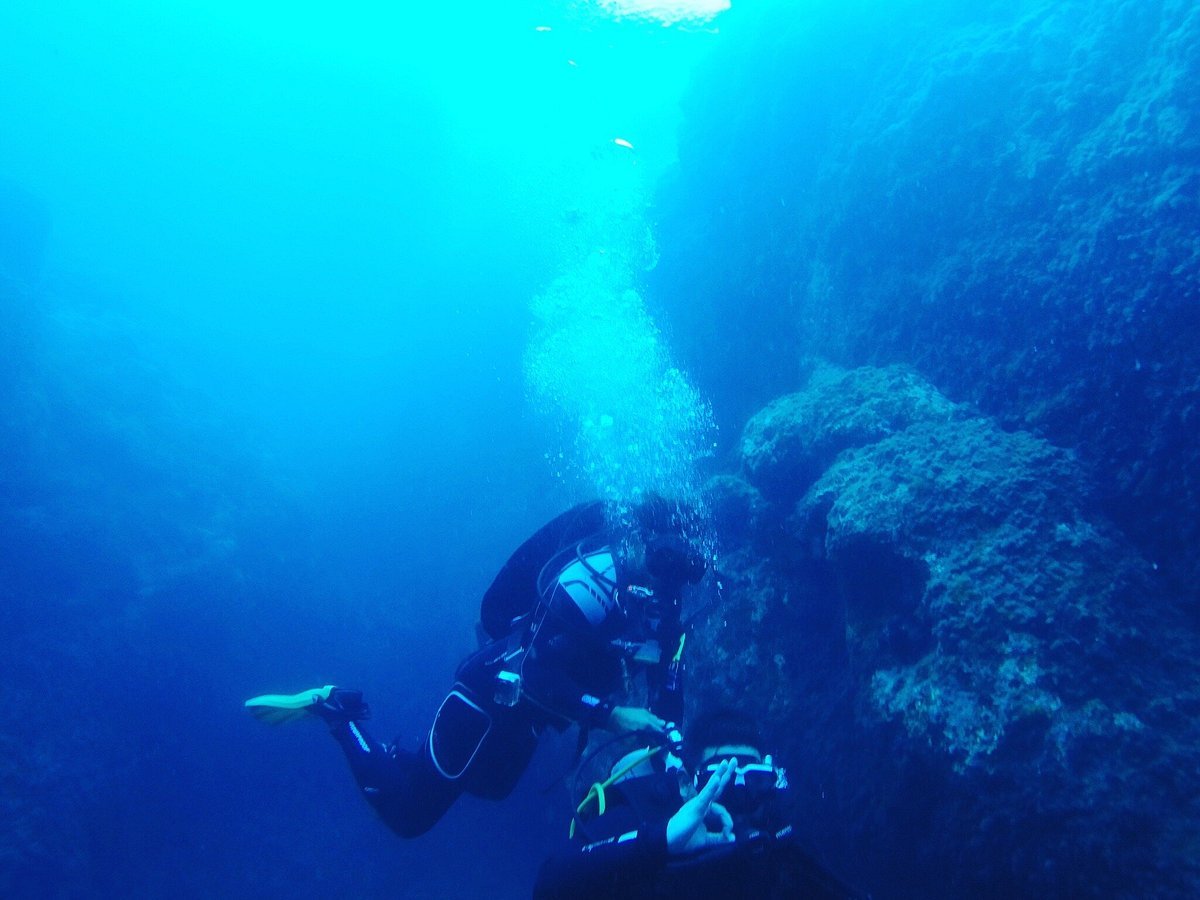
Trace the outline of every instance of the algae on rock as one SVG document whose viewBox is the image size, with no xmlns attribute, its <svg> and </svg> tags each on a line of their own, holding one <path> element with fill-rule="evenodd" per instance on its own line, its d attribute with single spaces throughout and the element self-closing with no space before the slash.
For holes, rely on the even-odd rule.
<svg viewBox="0 0 1200 900">
<path fill-rule="evenodd" d="M 1102 515 L 1084 470 L 1072 454 L 1028 433 L 1008 430 L 945 398 L 912 370 L 820 370 L 803 392 L 775 401 L 747 425 L 742 442 L 743 476 L 726 475 L 710 483 L 711 506 L 723 529 L 721 607 L 702 616 L 695 666 L 699 702 L 741 702 L 763 718 L 793 767 L 806 773 L 801 819 L 838 824 L 832 833 L 814 828 L 808 836 L 829 858 L 855 864 L 878 883 L 909 883 L 908 897 L 932 890 L 1033 892 L 1053 896 L 1113 894 L 1151 886 L 1154 896 L 1182 896 L 1200 885 L 1200 867 L 1186 849 L 1200 817 L 1195 800 L 1200 740 L 1196 642 L 1176 613 L 1158 597 L 1153 568 Z M 912 834 L 914 815 L 927 826 Z M 917 866 L 939 873 L 926 881 Z"/>
</svg>

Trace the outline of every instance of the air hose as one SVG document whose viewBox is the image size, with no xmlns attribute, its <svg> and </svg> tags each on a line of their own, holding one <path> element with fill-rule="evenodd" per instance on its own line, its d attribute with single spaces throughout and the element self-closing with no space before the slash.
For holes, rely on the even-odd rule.
<svg viewBox="0 0 1200 900">
<path fill-rule="evenodd" d="M 597 815 L 604 815 L 606 808 L 605 791 L 631 771 L 657 754 L 664 748 L 660 747 L 647 748 L 645 752 L 614 773 L 606 781 L 594 783 L 576 809 L 569 830 L 569 837 L 573 838 L 579 817 L 589 805 L 594 797 L 597 805 Z"/>
</svg>

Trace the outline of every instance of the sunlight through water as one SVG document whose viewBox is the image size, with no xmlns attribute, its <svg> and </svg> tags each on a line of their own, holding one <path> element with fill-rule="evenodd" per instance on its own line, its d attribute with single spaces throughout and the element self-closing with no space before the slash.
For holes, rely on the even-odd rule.
<svg viewBox="0 0 1200 900">
<path fill-rule="evenodd" d="M 665 25 L 686 23 L 699 24 L 708 22 L 731 7 L 729 0 L 642 0 L 600 0 L 599 6 L 608 14 L 618 18 L 637 19 L 660 22 Z"/>
</svg>

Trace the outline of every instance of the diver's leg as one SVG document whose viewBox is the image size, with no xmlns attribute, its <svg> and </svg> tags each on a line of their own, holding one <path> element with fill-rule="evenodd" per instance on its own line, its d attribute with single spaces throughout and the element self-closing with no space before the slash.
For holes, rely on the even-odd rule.
<svg viewBox="0 0 1200 900">
<path fill-rule="evenodd" d="M 289 695 L 267 694 L 246 701 L 245 707 L 260 720 L 276 724 L 314 716 L 323 720 L 346 755 L 354 775 L 366 798 L 388 826 L 402 837 L 422 835 L 437 822 L 463 790 L 458 782 L 442 777 L 428 758 L 426 748 L 419 755 L 386 748 L 372 737 L 362 725 L 371 714 L 359 691 L 326 685 Z"/>
<path fill-rule="evenodd" d="M 330 722 L 330 732 L 345 753 L 356 780 L 365 797 L 388 827 L 402 837 L 415 837 L 425 833 L 440 819 L 463 791 L 460 785 L 441 776 L 429 761 L 425 752 L 413 753 L 385 746 L 373 738 L 358 721 Z"/>
</svg>

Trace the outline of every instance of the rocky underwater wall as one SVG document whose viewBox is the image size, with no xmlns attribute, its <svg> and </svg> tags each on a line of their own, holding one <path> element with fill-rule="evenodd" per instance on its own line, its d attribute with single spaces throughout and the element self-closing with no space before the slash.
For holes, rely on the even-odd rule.
<svg viewBox="0 0 1200 900">
<path fill-rule="evenodd" d="M 1200 894 L 1200 757 L 1197 620 L 1200 616 L 1200 453 L 1195 439 L 1200 398 L 1200 8 L 1178 0 L 1016 1 L 963 6 L 947 3 L 849 4 L 825 11 L 733 10 L 729 43 L 694 84 L 685 112 L 678 167 L 658 194 L 659 265 L 652 276 L 686 363 L 714 404 L 731 458 L 708 492 L 721 532 L 724 594 L 701 613 L 692 660 L 696 701 L 747 704 L 763 718 L 789 769 L 811 845 L 877 896 L 1195 896 Z"/>
<path fill-rule="evenodd" d="M 1112 521 L 1156 564 L 1168 598 L 1200 615 L 1200 454 L 1195 437 L 1200 406 L 1200 127 L 1200 9 L 1185 0 L 1075 0 L 1053 3 L 1015 1 L 978 4 L 909 3 L 839 6 L 805 15 L 760 11 L 730 22 L 754 54 L 716 56 L 693 88 L 680 143 L 680 166 L 660 193 L 657 225 L 662 253 L 655 277 L 691 366 L 733 435 L 754 410 L 800 383 L 805 358 L 817 356 L 845 366 L 909 363 L 954 399 L 969 401 L 1006 428 L 1025 430 L 1076 451 Z"/>
<path fill-rule="evenodd" d="M 761 718 L 792 777 L 806 838 L 839 869 L 879 896 L 1193 896 L 1200 887 L 1200 861 L 1195 854 L 1200 788 L 1200 646 L 1178 610 L 1163 601 L 1150 563 L 1107 521 L 1075 456 L 1027 432 L 1004 430 L 968 406 L 951 403 L 909 368 L 818 369 L 802 392 L 778 398 L 751 419 L 742 436 L 739 473 L 712 479 L 708 494 L 725 542 L 722 601 L 700 615 L 692 682 L 697 703 L 744 705 Z"/>
</svg>

